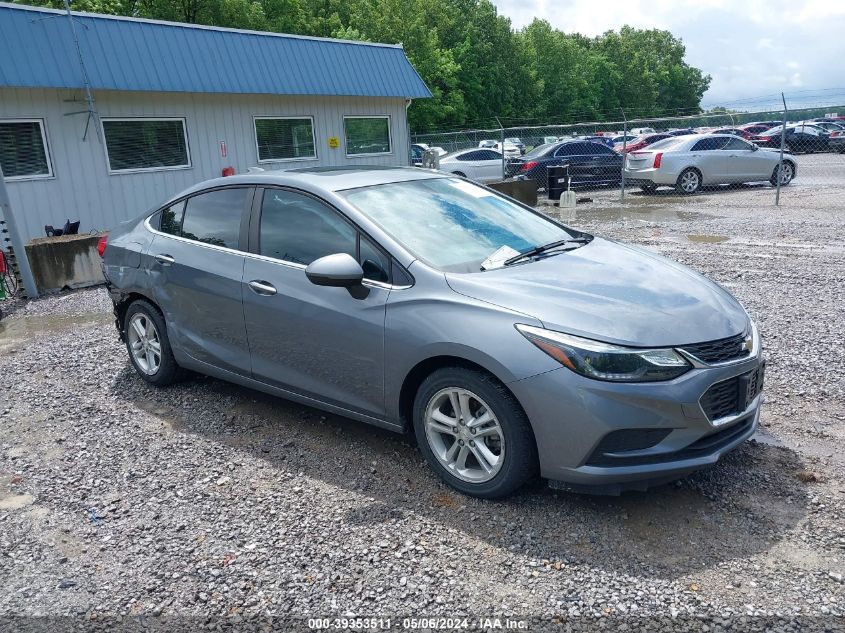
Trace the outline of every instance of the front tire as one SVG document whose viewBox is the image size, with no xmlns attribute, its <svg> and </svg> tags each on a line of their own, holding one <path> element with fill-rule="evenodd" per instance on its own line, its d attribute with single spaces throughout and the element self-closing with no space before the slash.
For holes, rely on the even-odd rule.
<svg viewBox="0 0 845 633">
<path fill-rule="evenodd" d="M 678 177 L 675 187 L 677 192 L 683 195 L 691 195 L 696 193 L 700 190 L 702 183 L 702 178 L 701 174 L 697 169 L 691 168 L 686 168 Z"/>
<path fill-rule="evenodd" d="M 128 307 L 124 320 L 124 336 L 131 363 L 140 377 L 155 386 L 166 386 L 176 382 L 179 372 L 179 367 L 174 358 L 167 334 L 165 322 L 160 312 L 149 301 L 137 300 Z"/>
<path fill-rule="evenodd" d="M 537 448 L 527 417 L 513 395 L 495 378 L 480 371 L 457 367 L 436 370 L 420 386 L 414 401 L 414 430 L 420 448 L 430 465 L 443 481 L 458 491 L 471 496 L 489 499 L 506 497 L 537 474 Z"/>
<path fill-rule="evenodd" d="M 795 171 L 794 166 L 790 161 L 783 161 L 782 165 L 782 169 L 779 170 L 779 166 L 775 166 L 770 179 L 771 186 L 777 186 L 778 176 L 780 170 L 780 182 L 781 186 L 786 186 L 793 180 Z"/>
</svg>

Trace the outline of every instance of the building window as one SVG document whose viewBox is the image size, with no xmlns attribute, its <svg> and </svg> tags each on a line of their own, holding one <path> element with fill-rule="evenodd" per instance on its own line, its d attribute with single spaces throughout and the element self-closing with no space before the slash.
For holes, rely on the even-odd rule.
<svg viewBox="0 0 845 633">
<path fill-rule="evenodd" d="M 316 159 L 313 119 L 309 117 L 255 117 L 254 121 L 257 152 L 259 163 L 287 160 L 299 160 Z"/>
<path fill-rule="evenodd" d="M 102 123 L 106 148 L 109 172 L 147 171 L 184 168 L 191 167 L 184 119 L 127 119 L 103 118 Z"/>
<path fill-rule="evenodd" d="M 0 164 L 5 179 L 9 180 L 52 177 L 52 168 L 50 160 L 43 120 L 37 119 L 0 120 Z"/>
<path fill-rule="evenodd" d="M 389 116 L 356 116 L 354 117 L 344 117 L 344 127 L 347 156 L 352 156 L 382 154 L 391 154 L 390 121 Z"/>
</svg>

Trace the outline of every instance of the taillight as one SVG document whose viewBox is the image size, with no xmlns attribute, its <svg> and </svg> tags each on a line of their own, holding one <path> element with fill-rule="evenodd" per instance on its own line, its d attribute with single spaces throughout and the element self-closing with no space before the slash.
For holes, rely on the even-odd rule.
<svg viewBox="0 0 845 633">
<path fill-rule="evenodd" d="M 98 253 L 101 258 L 103 257 L 107 246 L 108 238 L 108 234 L 103 234 L 105 235 L 101 236 L 98 242 L 97 249 Z"/>
<path fill-rule="evenodd" d="M 653 166 L 655 168 L 659 168 L 661 165 L 662 157 L 663 153 L 656 153 L 654 157 L 654 161 Z"/>
<path fill-rule="evenodd" d="M 526 163 L 523 163 L 521 167 L 520 166 L 520 171 L 529 171 L 534 168 L 538 165 L 538 161 L 530 161 Z"/>
</svg>

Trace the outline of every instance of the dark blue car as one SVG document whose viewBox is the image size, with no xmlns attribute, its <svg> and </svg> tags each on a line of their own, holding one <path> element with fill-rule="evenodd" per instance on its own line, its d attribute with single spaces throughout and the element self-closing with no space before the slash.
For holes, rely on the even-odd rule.
<svg viewBox="0 0 845 633">
<path fill-rule="evenodd" d="M 539 146 L 520 158 L 510 161 L 506 167 L 506 175 L 511 177 L 522 176 L 535 181 L 539 188 L 545 189 L 548 184 L 547 168 L 553 166 L 570 164 L 571 186 L 577 188 L 617 184 L 621 183 L 622 156 L 603 144 L 582 140 L 568 140 Z"/>
</svg>

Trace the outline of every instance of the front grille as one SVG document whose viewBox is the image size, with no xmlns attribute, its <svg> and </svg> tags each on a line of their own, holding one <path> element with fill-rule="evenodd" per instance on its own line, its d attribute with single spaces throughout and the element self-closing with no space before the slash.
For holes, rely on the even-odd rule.
<svg viewBox="0 0 845 633">
<path fill-rule="evenodd" d="M 614 465 L 618 463 L 618 458 L 607 456 L 606 453 L 617 453 L 627 451 L 646 449 L 656 445 L 664 439 L 671 433 L 672 429 L 657 429 L 639 428 L 637 429 L 624 429 L 611 432 L 604 436 L 592 453 L 586 463 L 593 466 L 606 465 Z"/>
<path fill-rule="evenodd" d="M 720 363 L 740 359 L 746 357 L 750 354 L 749 350 L 744 345 L 746 336 L 745 332 L 734 336 L 719 340 L 685 346 L 681 347 L 682 350 L 702 361 L 708 363 Z"/>
<path fill-rule="evenodd" d="M 711 422 L 725 417 L 739 413 L 747 408 L 751 403 L 762 391 L 765 366 L 764 362 L 758 368 L 735 377 L 716 383 L 709 388 L 700 399 L 701 407 Z"/>
<path fill-rule="evenodd" d="M 706 415 L 711 421 L 734 414 L 739 412 L 739 377 L 735 377 L 712 385 L 705 393 L 700 400 L 701 405 Z"/>
</svg>

